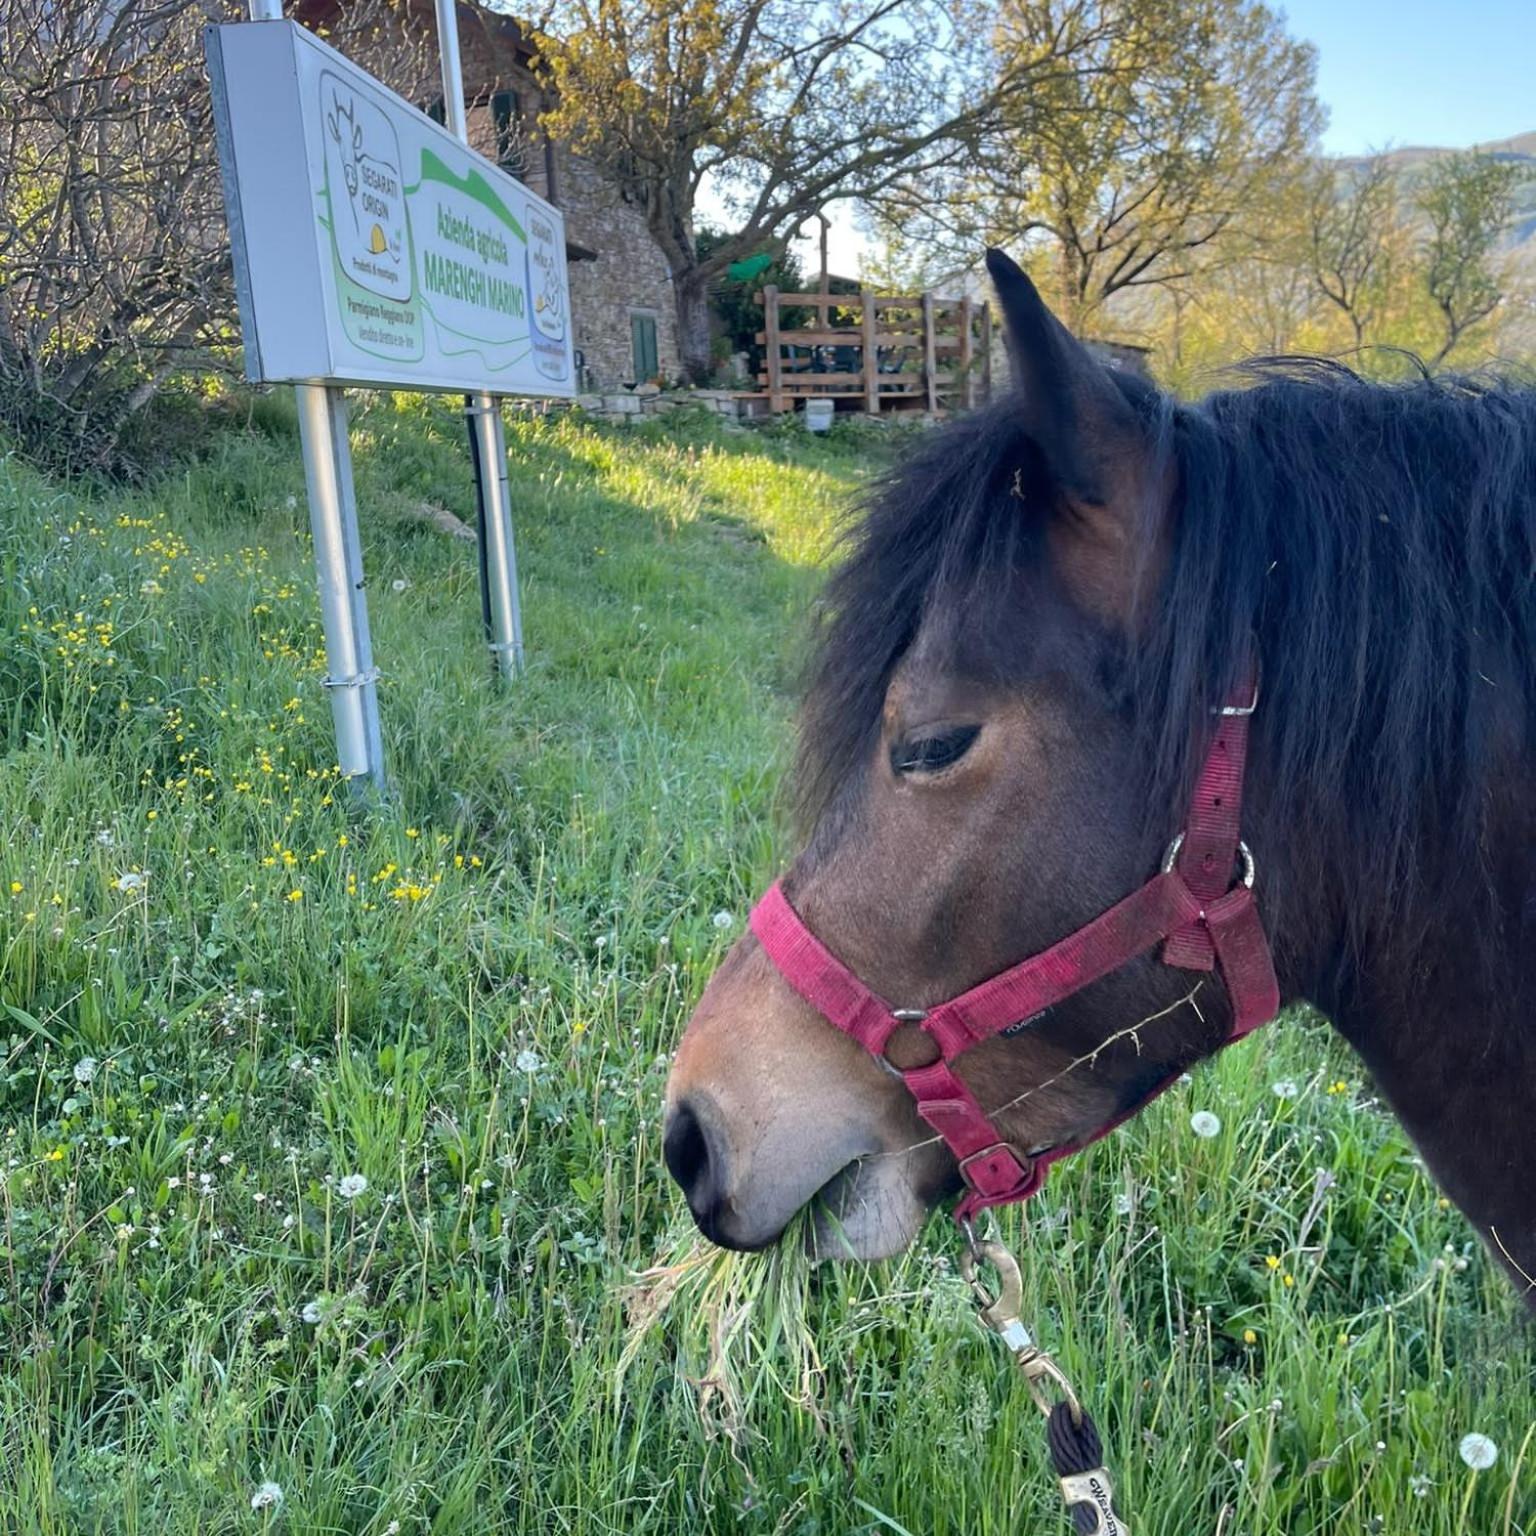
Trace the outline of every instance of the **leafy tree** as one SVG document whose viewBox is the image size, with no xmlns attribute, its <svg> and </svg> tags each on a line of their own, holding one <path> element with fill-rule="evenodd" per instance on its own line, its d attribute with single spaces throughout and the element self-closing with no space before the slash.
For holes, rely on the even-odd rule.
<svg viewBox="0 0 1536 1536">
<path fill-rule="evenodd" d="M 800 260 L 794 251 L 786 248 L 778 253 L 762 252 L 772 260 L 749 277 L 734 277 L 729 267 L 712 284 L 711 303 L 713 322 L 722 356 L 737 352 L 746 353 L 755 372 L 763 350 L 755 338 L 764 326 L 763 307 L 757 296 L 767 284 L 786 292 L 803 292 L 805 280 Z M 701 260 L 708 260 L 717 249 L 731 238 L 728 232 L 707 226 L 698 231 L 697 242 Z M 790 327 L 801 323 L 802 313 L 788 306 L 781 310 L 781 323 Z"/>
<path fill-rule="evenodd" d="M 542 117 L 545 128 L 597 163 L 640 210 L 670 269 L 675 289 L 683 364 L 695 378 L 709 372 L 709 286 L 731 263 L 767 247 L 781 247 L 794 228 L 836 200 L 873 198 L 902 175 L 921 178 L 961 159 L 1006 93 L 1030 90 L 1060 66 L 1060 53 L 1044 46 L 1016 69 L 990 69 L 983 27 L 961 21 L 943 0 L 561 0 L 551 0 L 537 39 L 553 103 Z M 723 192 L 733 217 L 733 232 L 702 255 L 695 237 L 698 200 L 707 183 Z"/>
<path fill-rule="evenodd" d="M 1119 294 L 1186 282 L 1236 245 L 1295 174 L 1322 121 L 1313 91 L 1315 62 L 1312 46 L 1289 37 L 1279 16 L 1256 0 L 1002 0 L 994 44 L 998 71 L 1007 76 L 1027 75 L 1042 56 L 1065 55 L 1078 67 L 1044 73 L 1028 98 L 1007 92 L 999 128 L 935 203 L 932 188 L 910 177 L 884 204 L 885 227 L 901 243 L 947 244 L 956 258 L 989 242 L 1037 252 L 1036 266 L 1074 327 Z"/>
<path fill-rule="evenodd" d="M 1400 225 L 1398 179 L 1387 157 L 1379 154 L 1353 165 L 1323 164 L 1313 182 L 1308 217 L 1308 246 L 1312 279 L 1322 297 L 1339 310 L 1351 326 L 1356 350 L 1364 346 L 1367 333 L 1381 318 L 1391 294 L 1397 231 Z"/>
<path fill-rule="evenodd" d="M 1439 366 L 1471 330 L 1492 315 L 1506 296 L 1506 287 L 1495 261 L 1495 250 L 1509 223 L 1521 174 L 1516 164 L 1469 151 L 1437 161 L 1428 168 L 1418 202 L 1429 227 L 1423 250 L 1425 284 L 1442 322 L 1442 344 L 1430 360 L 1430 367 Z"/>
</svg>

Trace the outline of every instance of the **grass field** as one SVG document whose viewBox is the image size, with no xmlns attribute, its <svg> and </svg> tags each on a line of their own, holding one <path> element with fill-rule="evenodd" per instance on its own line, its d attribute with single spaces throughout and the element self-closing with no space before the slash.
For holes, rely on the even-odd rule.
<svg viewBox="0 0 1536 1536">
<path fill-rule="evenodd" d="M 460 421 L 437 407 L 373 403 L 357 419 L 356 449 L 394 801 L 369 813 L 335 781 L 294 424 L 281 400 L 214 427 L 200 461 L 138 493 L 73 491 L 0 460 L 0 1530 L 7 1532 L 486 1532 L 1038 1533 L 1064 1529 L 1034 1410 L 972 1318 L 947 1217 L 900 1263 L 813 1271 L 782 1255 L 730 1261 L 701 1252 L 660 1163 L 659 1111 L 668 1055 L 691 1003 L 786 844 L 773 806 L 788 735 L 797 635 L 837 518 L 874 467 L 868 444 L 722 435 L 704 423 L 626 434 L 522 417 L 510 428 L 531 670 L 512 690 L 492 686 L 479 640 L 474 553 L 408 515 L 426 497 L 471 515 Z M 1536 1532 L 1536 1349 L 1512 1294 L 1322 1024 L 1293 1018 L 1226 1057 L 1051 1180 L 1022 1235 L 1030 1315 L 1096 1408 L 1136 1536 Z M 1496 1442 L 1497 1461 L 1474 1472 L 1457 1452 L 1469 1431 Z M 1215 1111 L 1219 1135 L 1192 1134 L 1193 1110 Z"/>
</svg>

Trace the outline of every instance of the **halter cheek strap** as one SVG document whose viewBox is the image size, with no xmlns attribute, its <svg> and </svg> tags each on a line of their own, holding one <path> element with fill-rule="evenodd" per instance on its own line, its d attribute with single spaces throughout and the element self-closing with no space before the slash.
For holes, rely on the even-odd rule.
<svg viewBox="0 0 1536 1536">
<path fill-rule="evenodd" d="M 1220 973 L 1232 1003 L 1232 1027 L 1223 1045 L 1241 1038 L 1276 1014 L 1279 997 L 1270 950 L 1253 895 L 1253 858 L 1238 836 L 1249 721 L 1257 702 L 1256 682 L 1221 709 L 1184 828 L 1167 851 L 1161 871 L 1136 891 L 1051 947 L 1003 971 L 959 996 L 926 1010 L 895 1008 L 874 992 L 814 935 L 775 882 L 750 914 L 751 929 L 785 980 L 813 1009 L 903 1076 L 921 1115 L 954 1152 L 966 1189 L 955 1214 L 964 1221 L 986 1207 L 1025 1200 L 1039 1188 L 1050 1164 L 1103 1137 L 1173 1083 L 1179 1074 L 1170 1074 L 1131 1108 L 1086 1137 L 1030 1156 L 1008 1142 L 952 1066 L 958 1057 L 989 1038 L 1028 1026 L 1037 1015 L 1163 943 L 1161 962 L 1177 968 Z M 898 1029 L 914 1023 L 932 1039 L 939 1055 L 929 1064 L 900 1071 L 886 1057 L 887 1046 Z"/>
</svg>

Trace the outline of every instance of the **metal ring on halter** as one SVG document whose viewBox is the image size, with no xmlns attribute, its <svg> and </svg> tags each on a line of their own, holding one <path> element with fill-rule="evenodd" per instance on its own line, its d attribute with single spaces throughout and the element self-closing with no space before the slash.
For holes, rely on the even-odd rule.
<svg viewBox="0 0 1536 1536">
<path fill-rule="evenodd" d="M 1256 863 L 1251 850 L 1245 841 L 1239 840 L 1237 844 L 1237 852 L 1241 867 L 1241 884 L 1251 890 L 1255 884 L 1256 872 Z M 1161 872 L 1167 874 L 1173 871 L 1185 840 L 1185 835 L 1183 830 L 1175 836 L 1165 853 L 1161 865 Z"/>
<path fill-rule="evenodd" d="M 900 1024 L 912 1024 L 920 1026 L 929 1018 L 929 1011 L 925 1009 L 911 1008 L 898 1008 L 891 1010 L 891 1017 Z M 874 1054 L 876 1062 L 889 1074 L 905 1082 L 903 1070 L 891 1061 L 883 1048 Z M 937 1043 L 928 1037 L 935 1050 L 935 1060 L 939 1059 Z"/>
</svg>

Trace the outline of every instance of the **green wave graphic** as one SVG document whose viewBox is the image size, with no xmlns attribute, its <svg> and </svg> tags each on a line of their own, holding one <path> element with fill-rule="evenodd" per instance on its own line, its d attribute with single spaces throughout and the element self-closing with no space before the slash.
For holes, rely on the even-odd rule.
<svg viewBox="0 0 1536 1536">
<path fill-rule="evenodd" d="M 525 246 L 528 238 L 524 229 L 479 171 L 472 167 L 466 176 L 459 176 L 430 149 L 422 148 L 422 179 L 413 187 L 406 188 L 406 192 L 414 192 L 426 181 L 437 181 L 455 189 L 482 205 L 489 213 L 508 228 Z"/>
</svg>

